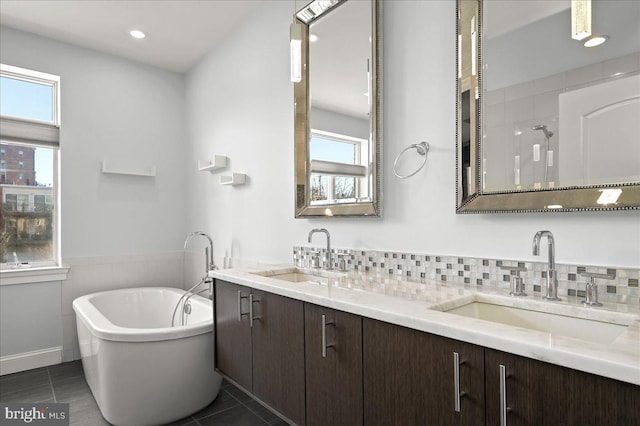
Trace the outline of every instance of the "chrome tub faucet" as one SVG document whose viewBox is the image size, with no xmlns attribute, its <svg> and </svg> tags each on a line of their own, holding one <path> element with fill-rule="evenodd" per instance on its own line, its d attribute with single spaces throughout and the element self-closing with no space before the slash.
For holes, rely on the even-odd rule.
<svg viewBox="0 0 640 426">
<path fill-rule="evenodd" d="M 553 234 L 547 230 L 539 231 L 534 235 L 533 242 L 533 255 L 539 256 L 540 250 L 540 241 L 542 237 L 547 237 L 548 247 L 548 258 L 547 273 L 544 299 L 551 301 L 557 301 L 562 300 L 558 297 L 557 292 L 558 285 L 557 272 L 555 266 L 555 246 Z"/>
<path fill-rule="evenodd" d="M 209 235 L 201 231 L 196 231 L 189 235 L 186 239 L 184 245 L 184 249 L 187 249 L 191 240 L 196 236 L 201 236 L 206 237 L 209 243 L 209 247 L 205 247 L 205 256 L 206 260 L 205 267 L 205 277 L 210 270 L 216 270 L 219 268 L 214 264 L 213 247 L 213 241 Z"/>
</svg>

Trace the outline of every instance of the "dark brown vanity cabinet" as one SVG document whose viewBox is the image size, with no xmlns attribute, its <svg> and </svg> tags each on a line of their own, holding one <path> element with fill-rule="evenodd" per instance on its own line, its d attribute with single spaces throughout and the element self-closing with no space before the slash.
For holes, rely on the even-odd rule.
<svg viewBox="0 0 640 426">
<path fill-rule="evenodd" d="M 364 318 L 363 323 L 364 408 L 364 425 L 481 425 L 484 421 L 484 353 L 482 347 L 378 321 Z"/>
<path fill-rule="evenodd" d="M 217 369 L 261 400 L 297 424 L 305 424 L 304 305 L 300 301 L 218 280 L 215 281 L 216 349 L 216 365 Z"/>
<path fill-rule="evenodd" d="M 371 319 L 216 280 L 215 284 L 216 352 L 217 369 L 297 425 L 416 425 L 533 425 L 640 425 L 640 386 L 635 385 Z"/>
<path fill-rule="evenodd" d="M 625 425 L 640 425 L 640 386 L 627 383 L 519 356 L 490 349 L 485 349 L 486 425 L 590 425 L 594 426 Z"/>
<path fill-rule="evenodd" d="M 250 289 L 216 279 L 215 284 L 215 339 L 216 369 L 229 377 L 246 390 L 252 390 L 253 377 L 252 368 L 252 331 L 249 325 L 248 308 L 248 297 Z"/>
<path fill-rule="evenodd" d="M 362 318 L 359 316 L 311 304 L 305 303 L 305 345 L 306 367 L 306 405 L 308 426 L 344 425 L 355 426 L 363 424 L 363 409 L 362 330 Z"/>
</svg>

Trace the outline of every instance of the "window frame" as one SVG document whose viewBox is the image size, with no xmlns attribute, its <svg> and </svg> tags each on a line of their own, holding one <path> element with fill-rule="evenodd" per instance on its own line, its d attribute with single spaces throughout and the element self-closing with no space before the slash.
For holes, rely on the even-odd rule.
<svg viewBox="0 0 640 426">
<path fill-rule="evenodd" d="M 61 242 L 60 167 L 60 128 L 61 124 L 60 101 L 60 76 L 45 73 L 37 71 L 4 64 L 0 64 L 0 76 L 11 79 L 49 86 L 52 90 L 52 121 L 44 121 L 0 114 L 0 142 L 7 145 L 53 149 L 53 158 L 52 195 L 53 199 L 52 226 L 52 256 L 50 260 L 28 262 L 32 268 L 39 268 L 62 267 Z M 11 263 L 4 263 L 0 261 L 0 270 L 7 271 L 20 271 L 20 269 L 11 268 Z"/>
<path fill-rule="evenodd" d="M 332 204 L 349 203 L 360 199 L 360 190 L 361 184 L 360 180 L 363 176 L 366 177 L 367 161 L 363 165 L 363 151 L 368 148 L 368 140 L 347 135 L 311 128 L 309 141 L 315 136 L 320 138 L 342 143 L 349 144 L 354 146 L 354 164 L 332 162 L 326 162 L 332 164 L 334 170 L 330 173 L 315 172 L 310 169 L 309 180 L 313 175 L 326 176 L 328 180 L 326 200 L 309 200 L 310 205 L 324 205 L 328 202 Z M 336 177 L 341 177 L 354 178 L 354 198 L 336 198 L 335 189 L 336 188 L 335 181 Z M 354 166 L 363 166 L 365 169 L 365 175 L 354 174 Z M 310 157 L 307 164 L 312 164 Z M 368 158 L 368 151 L 364 153 Z M 311 188 L 311 181 L 308 186 Z"/>
</svg>

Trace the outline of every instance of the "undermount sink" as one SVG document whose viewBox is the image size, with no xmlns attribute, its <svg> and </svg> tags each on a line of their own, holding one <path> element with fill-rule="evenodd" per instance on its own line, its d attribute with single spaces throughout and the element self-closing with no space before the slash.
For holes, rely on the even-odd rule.
<svg viewBox="0 0 640 426">
<path fill-rule="evenodd" d="M 569 337 L 599 343 L 611 343 L 624 332 L 633 320 L 632 315 L 617 313 L 609 313 L 605 315 L 600 315 L 595 311 L 589 311 L 592 317 L 588 318 L 575 316 L 568 312 L 562 312 L 565 307 L 557 305 L 549 305 L 549 309 L 557 312 L 550 312 L 536 309 L 544 309 L 544 305 L 536 308 L 535 304 L 542 305 L 546 302 L 530 302 L 529 306 L 509 306 L 500 304 L 493 301 L 481 301 L 477 300 L 459 306 L 447 309 L 435 309 L 452 314 L 548 333 L 552 335 Z"/>
<path fill-rule="evenodd" d="M 286 268 L 282 269 L 277 269 L 255 272 L 251 272 L 251 274 L 270 278 L 294 283 L 311 282 L 316 284 L 327 285 L 330 279 L 338 279 L 344 276 L 346 274 L 342 273 L 324 270 L 319 270 L 295 268 Z"/>
</svg>

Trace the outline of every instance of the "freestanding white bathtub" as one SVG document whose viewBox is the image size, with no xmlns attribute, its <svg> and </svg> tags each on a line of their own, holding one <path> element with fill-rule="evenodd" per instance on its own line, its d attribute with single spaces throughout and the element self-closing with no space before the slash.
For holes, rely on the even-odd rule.
<svg viewBox="0 0 640 426">
<path fill-rule="evenodd" d="M 222 378 L 213 369 L 213 325 L 212 304 L 210 300 L 196 295 L 190 299 L 191 309 L 186 325 L 171 327 L 173 310 L 184 291 L 172 288 L 149 287 L 117 290 L 95 293 L 80 297 L 73 301 L 76 318 L 80 350 L 86 379 L 97 403 L 105 419 L 115 425 L 131 426 L 165 424 L 185 417 L 208 405 L 218 394 Z M 176 315 L 176 323 L 180 324 L 180 311 Z"/>
</svg>

